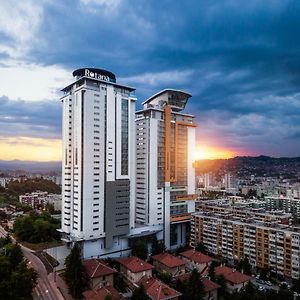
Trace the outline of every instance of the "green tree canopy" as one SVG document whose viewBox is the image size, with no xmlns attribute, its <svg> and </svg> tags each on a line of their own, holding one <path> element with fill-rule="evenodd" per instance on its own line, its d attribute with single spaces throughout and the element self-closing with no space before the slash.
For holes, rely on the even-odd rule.
<svg viewBox="0 0 300 300">
<path fill-rule="evenodd" d="M 147 243 L 146 242 L 144 239 L 140 239 L 133 242 L 132 247 L 132 255 L 135 256 L 136 256 L 144 260 L 146 260 L 148 255 Z"/>
<path fill-rule="evenodd" d="M 11 243 L 5 246 L 5 252 L 6 256 L 9 258 L 10 265 L 14 271 L 23 260 L 23 254 L 21 248 L 19 244 L 15 244 Z"/>
<path fill-rule="evenodd" d="M 156 237 L 157 236 L 155 236 L 152 241 L 151 254 L 152 256 L 155 255 L 159 254 L 167 250 L 166 249 L 164 242 L 162 240 L 158 241 Z"/>
<path fill-rule="evenodd" d="M 143 285 L 141 285 L 141 286 L 134 290 L 132 296 L 131 300 L 149 300 L 148 295 L 147 297 L 146 291 Z"/>
<path fill-rule="evenodd" d="M 86 288 L 88 283 L 87 278 L 87 276 L 85 272 L 85 269 L 82 263 L 81 254 L 81 249 L 78 243 L 76 243 L 67 257 L 65 261 L 65 267 L 66 265 L 65 273 L 65 277 L 67 284 L 68 284 L 70 293 L 76 298 L 82 298 L 82 293 Z"/>
</svg>

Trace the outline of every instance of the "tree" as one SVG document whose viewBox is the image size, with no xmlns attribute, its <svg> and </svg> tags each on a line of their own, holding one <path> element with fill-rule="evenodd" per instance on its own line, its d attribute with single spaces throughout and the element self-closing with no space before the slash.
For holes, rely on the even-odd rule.
<svg viewBox="0 0 300 300">
<path fill-rule="evenodd" d="M 158 273 L 156 276 L 157 278 L 168 285 L 170 285 L 172 281 L 173 276 L 171 276 L 173 275 L 167 272 L 163 272 L 165 273 Z"/>
<path fill-rule="evenodd" d="M 158 241 L 156 237 L 157 236 L 155 236 L 152 241 L 151 254 L 152 256 L 155 255 L 159 254 L 166 251 L 166 248 L 164 242 L 162 240 Z"/>
<path fill-rule="evenodd" d="M 67 257 L 65 261 L 66 270 L 65 271 L 65 277 L 67 284 L 68 284 L 70 293 L 76 298 L 80 298 L 82 297 L 82 293 L 85 289 L 87 285 L 87 277 L 85 271 L 85 269 L 82 263 L 81 256 L 81 251 L 80 247 L 78 243 L 76 243 Z"/>
<path fill-rule="evenodd" d="M 37 278 L 38 276 L 35 270 L 31 268 L 28 268 L 27 265 L 26 261 L 22 261 L 18 266 L 16 270 L 12 273 L 11 278 L 11 284 L 14 289 L 15 298 L 13 299 L 30 299 L 33 288 L 37 285 Z"/>
<path fill-rule="evenodd" d="M 146 261 L 148 254 L 147 244 L 145 240 L 136 240 L 132 245 L 132 255 L 135 256 L 136 256 Z"/>
<path fill-rule="evenodd" d="M 199 300 L 203 299 L 205 294 L 204 291 L 204 286 L 201 280 L 201 276 L 197 269 L 194 269 L 191 273 L 188 279 L 183 280 L 185 281 L 177 280 L 176 283 L 176 290 L 180 291 L 183 294 L 181 298 L 183 300 Z"/>
<path fill-rule="evenodd" d="M 5 245 L 6 255 L 9 259 L 10 265 L 14 271 L 23 260 L 24 257 L 20 246 L 21 245 L 17 244 L 10 243 L 10 244 Z"/>
<path fill-rule="evenodd" d="M 281 287 L 280 288 L 278 292 L 278 299 L 291 300 L 295 299 L 294 298 L 293 292 L 287 288 Z"/>
<path fill-rule="evenodd" d="M 46 242 L 51 241 L 55 239 L 59 239 L 59 234 L 56 229 L 59 227 L 59 223 L 54 219 L 47 213 L 38 214 L 32 213 L 28 216 L 18 217 L 14 223 L 14 231 L 18 239 L 22 241 L 26 241 L 31 243 L 35 243 Z"/>
<path fill-rule="evenodd" d="M 134 290 L 132 296 L 131 300 L 149 300 L 148 295 L 147 297 L 146 291 L 143 285 L 141 285 L 141 286 Z"/>
<path fill-rule="evenodd" d="M 226 281 L 223 275 L 217 275 L 219 276 L 215 276 L 215 281 L 219 286 L 220 284 L 220 288 L 219 291 L 220 295 L 224 297 L 226 294 L 227 296 L 227 288 Z"/>
<path fill-rule="evenodd" d="M 187 289 L 185 292 L 185 299 L 194 300 L 196 300 L 203 299 L 204 293 L 204 286 L 201 280 L 201 276 L 197 269 L 193 269 L 193 270 L 189 278 L 187 285 Z"/>
<path fill-rule="evenodd" d="M 215 281 L 215 268 L 219 265 L 217 261 L 213 260 L 209 267 L 208 271 L 208 275 L 210 278 L 210 280 Z"/>
<path fill-rule="evenodd" d="M 206 253 L 206 248 L 204 244 L 200 242 L 200 243 L 197 244 L 195 248 L 196 251 L 199 251 L 203 253 Z"/>
<path fill-rule="evenodd" d="M 251 276 L 252 275 L 252 271 L 251 273 L 252 268 L 247 257 L 245 257 L 245 258 L 239 261 L 237 265 L 237 269 L 240 271 L 244 272 L 246 274 Z"/>
<path fill-rule="evenodd" d="M 110 294 L 106 294 L 104 298 L 104 300 L 112 300 L 112 295 Z"/>
</svg>

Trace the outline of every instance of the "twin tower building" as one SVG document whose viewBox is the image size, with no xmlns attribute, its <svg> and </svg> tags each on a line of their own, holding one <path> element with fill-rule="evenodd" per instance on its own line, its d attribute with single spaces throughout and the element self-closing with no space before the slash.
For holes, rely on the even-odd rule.
<svg viewBox="0 0 300 300">
<path fill-rule="evenodd" d="M 116 83 L 115 74 L 101 69 L 87 68 L 73 71 L 74 82 L 63 89 L 64 95 L 61 99 L 63 106 L 62 207 L 62 223 L 61 230 L 64 241 L 71 244 L 78 242 L 82 245 L 83 258 L 129 255 L 132 243 L 139 239 L 144 239 L 150 244 L 155 235 L 158 240 L 163 240 L 167 249 L 175 248 L 185 243 L 188 238 L 191 216 L 195 209 L 195 171 L 193 166 L 195 146 L 195 126 L 193 116 L 183 113 L 187 102 L 191 95 L 182 91 L 171 89 L 162 90 L 144 101 L 142 110 L 136 111 L 135 88 Z"/>
</svg>

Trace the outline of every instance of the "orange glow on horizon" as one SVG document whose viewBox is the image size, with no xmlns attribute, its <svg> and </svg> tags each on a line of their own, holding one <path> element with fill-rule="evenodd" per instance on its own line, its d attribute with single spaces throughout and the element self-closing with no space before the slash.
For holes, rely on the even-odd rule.
<svg viewBox="0 0 300 300">
<path fill-rule="evenodd" d="M 213 147 L 205 146 L 197 146 L 195 153 L 195 158 L 196 160 L 213 159 L 228 159 L 233 157 L 237 155 L 237 153 L 233 151 L 230 150 Z"/>
<path fill-rule="evenodd" d="M 9 137 L 0 141 L 0 159 L 5 160 L 20 160 L 43 161 L 61 161 L 61 140 L 55 139 L 29 138 L 30 137 Z"/>
</svg>

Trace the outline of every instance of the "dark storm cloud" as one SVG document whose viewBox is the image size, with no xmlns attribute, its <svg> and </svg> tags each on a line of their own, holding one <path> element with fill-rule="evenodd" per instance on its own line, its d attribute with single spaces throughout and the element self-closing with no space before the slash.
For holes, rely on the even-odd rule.
<svg viewBox="0 0 300 300">
<path fill-rule="evenodd" d="M 252 153 L 260 153 L 278 155 L 299 155 L 300 109 L 300 2 L 279 0 L 263 1 L 254 0 L 250 1 L 227 0 L 217 1 L 172 1 L 168 0 L 156 1 L 137 0 L 125 1 L 105 1 L 95 0 L 74 2 L 70 0 L 59 4 L 46 3 L 44 16 L 40 31 L 41 45 L 32 49 L 27 58 L 34 62 L 50 65 L 59 64 L 71 69 L 84 66 L 99 66 L 113 71 L 124 82 L 136 87 L 140 102 L 158 90 L 167 87 L 183 89 L 194 94 L 188 105 L 187 110 L 196 115 L 199 125 L 198 136 L 199 142 L 209 140 L 214 144 L 243 150 L 247 149 Z M 53 133 L 58 131 L 59 127 L 54 125 Z M 31 116 L 34 123 L 39 120 Z M 46 121 L 45 126 L 53 126 Z"/>
<path fill-rule="evenodd" d="M 61 137 L 61 106 L 59 101 L 36 101 L 10 100 L 6 97 L 0 97 L 0 137 L 4 138 L 7 137 L 19 136 L 45 138 L 49 139 L 56 138 L 56 139 Z"/>
</svg>

